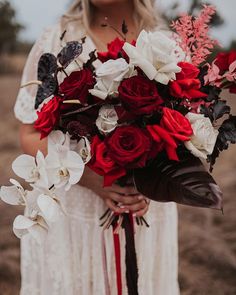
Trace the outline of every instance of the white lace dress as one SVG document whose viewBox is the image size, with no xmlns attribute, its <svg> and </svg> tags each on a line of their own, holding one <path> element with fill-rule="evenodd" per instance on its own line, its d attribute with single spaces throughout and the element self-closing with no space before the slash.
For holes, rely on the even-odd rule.
<svg viewBox="0 0 236 295">
<path fill-rule="evenodd" d="M 102 262 L 101 235 L 102 230 L 99 226 L 99 218 L 106 208 L 103 201 L 91 191 L 76 185 L 65 195 L 61 197 L 68 214 L 58 223 L 51 227 L 48 237 L 44 245 L 40 247 L 29 235 L 23 238 L 21 244 L 21 266 L 22 282 L 21 295 L 105 295 L 104 278 Z M 137 227 L 135 237 L 139 271 L 139 295 L 179 295 L 178 278 L 177 215 L 176 205 L 172 203 L 166 204 L 151 202 L 149 212 L 145 216 L 151 228 Z M 38 58 L 46 52 L 58 53 L 61 47 L 60 41 L 61 29 L 59 24 L 46 30 L 34 46 L 30 54 L 23 73 L 22 84 L 36 78 Z M 35 91 L 34 85 L 20 90 L 15 107 L 15 116 L 24 123 L 29 124 L 33 123 L 36 118 L 36 113 L 34 109 Z M 105 234 L 106 242 L 108 271 L 111 291 L 111 295 L 117 294 L 112 232 L 108 230 Z M 83 28 L 77 24 L 68 25 L 66 36 L 67 40 L 77 40 L 85 35 Z M 94 44 L 91 39 L 87 38 L 80 60 L 85 60 L 88 53 L 94 49 Z M 123 283 L 123 294 L 127 294 L 127 289 Z M 122 261 L 123 274 L 125 274 L 125 268 L 124 261 Z M 124 244 L 122 240 L 122 255 Z M 122 281 L 125 282 L 125 276 Z"/>
</svg>

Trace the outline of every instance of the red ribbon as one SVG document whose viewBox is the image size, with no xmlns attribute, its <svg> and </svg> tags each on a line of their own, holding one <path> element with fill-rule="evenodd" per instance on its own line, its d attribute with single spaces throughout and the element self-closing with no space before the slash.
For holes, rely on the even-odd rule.
<svg viewBox="0 0 236 295">
<path fill-rule="evenodd" d="M 114 228 L 113 226 L 113 238 L 114 242 L 115 258 L 116 270 L 117 288 L 117 295 L 122 295 L 122 282 L 121 265 L 121 254 L 120 239 L 118 231 L 117 234 L 115 231 L 117 227 L 117 224 Z"/>
</svg>

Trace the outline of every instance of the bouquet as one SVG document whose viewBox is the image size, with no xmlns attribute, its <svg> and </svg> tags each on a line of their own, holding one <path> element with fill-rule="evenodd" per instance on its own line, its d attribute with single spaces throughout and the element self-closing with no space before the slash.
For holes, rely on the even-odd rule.
<svg viewBox="0 0 236 295">
<path fill-rule="evenodd" d="M 65 208 L 61 205 L 59 196 L 62 189 L 67 191 L 80 180 L 86 165 L 104 178 L 104 186 L 109 186 L 116 182 L 122 185 L 133 184 L 139 192 L 154 201 L 165 202 L 173 201 L 181 204 L 218 209 L 222 209 L 222 193 L 211 175 L 204 167 L 202 159 L 209 162 L 211 172 L 219 154 L 231 144 L 236 142 L 236 117 L 231 114 L 230 107 L 220 95 L 224 88 L 236 94 L 236 52 L 219 53 L 213 62 L 209 63 L 209 57 L 217 42 L 209 37 L 209 23 L 215 12 L 215 7 L 205 5 L 198 17 L 184 15 L 170 25 L 176 33 L 163 31 L 147 32 L 143 30 L 135 41 L 130 44 L 125 41 L 127 26 L 122 23 L 122 33 L 123 39 L 117 38 L 109 44 L 107 52 L 91 52 L 87 61 L 80 68 L 77 60 L 82 52 L 86 39 L 66 43 L 57 57 L 50 53 L 42 54 L 38 64 L 38 81 L 31 81 L 26 85 L 37 84 L 38 88 L 35 103 L 38 117 L 33 127 L 41 133 L 41 138 L 48 137 L 48 154 L 45 158 L 39 150 L 36 158 L 26 155 L 19 156 L 13 163 L 13 169 L 16 174 L 30 183 L 32 190 L 26 190 L 15 180 L 11 180 L 12 186 L 1 188 L 1 199 L 12 205 L 20 204 L 26 206 L 25 214 L 16 217 L 13 227 L 15 234 L 19 237 L 30 232 L 39 242 L 43 239 L 51 224 L 57 221 L 61 214 L 66 214 Z M 144 218 L 139 218 L 127 213 L 119 215 L 107 210 L 101 218 L 101 224 L 106 228 L 112 226 L 114 235 L 118 294 L 122 294 L 120 268 L 119 229 L 124 228 L 126 239 L 126 275 L 129 294 L 138 294 L 138 273 L 134 241 L 134 223 L 148 225 Z M 69 66 L 73 63 L 78 64 L 78 70 L 69 73 Z M 63 83 L 58 83 L 58 73 L 64 73 Z M 66 31 L 61 38 L 62 42 Z"/>
</svg>

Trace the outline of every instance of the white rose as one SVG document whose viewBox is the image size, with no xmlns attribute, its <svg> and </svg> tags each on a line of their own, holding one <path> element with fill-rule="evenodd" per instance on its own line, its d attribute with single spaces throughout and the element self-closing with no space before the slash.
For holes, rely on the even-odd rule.
<svg viewBox="0 0 236 295">
<path fill-rule="evenodd" d="M 180 60 L 180 50 L 175 41 L 166 35 L 168 34 L 163 32 L 165 31 L 147 32 L 143 30 L 138 37 L 137 41 L 135 46 L 128 43 L 124 43 L 123 49 L 130 58 L 130 63 L 136 66 L 140 67 L 150 80 L 155 80 L 163 84 L 167 85 L 170 80 L 175 80 L 176 76 L 175 74 L 181 71 L 181 68 L 177 65 Z"/>
<path fill-rule="evenodd" d="M 132 67 L 122 58 L 120 58 L 116 60 L 109 60 L 106 62 L 100 65 L 96 70 L 96 80 L 97 82 L 93 90 L 92 88 L 89 92 L 93 95 L 102 99 L 107 99 L 105 98 L 109 95 L 117 92 L 120 82 L 125 78 L 131 77 L 134 73 L 134 67 Z"/>
<path fill-rule="evenodd" d="M 189 112 L 186 116 L 186 117 L 190 122 L 193 130 L 193 134 L 190 140 L 191 141 L 186 141 L 185 144 L 186 148 L 191 151 L 192 154 L 197 157 L 206 159 L 208 155 L 212 154 L 216 141 L 219 132 L 213 127 L 211 122 L 209 118 L 204 117 L 204 115 L 200 114 L 196 114 Z"/>
<path fill-rule="evenodd" d="M 114 106 L 110 105 L 105 105 L 99 110 L 99 114 L 98 117 L 96 121 L 96 125 L 101 133 L 105 135 L 109 134 L 111 132 L 115 129 L 118 124 L 118 116 Z"/>
</svg>

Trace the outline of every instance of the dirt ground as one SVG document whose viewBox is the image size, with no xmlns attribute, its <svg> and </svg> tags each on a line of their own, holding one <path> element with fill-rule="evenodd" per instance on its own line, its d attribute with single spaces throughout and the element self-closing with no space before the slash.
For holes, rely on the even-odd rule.
<svg viewBox="0 0 236 295">
<path fill-rule="evenodd" d="M 179 250 L 180 254 L 179 265 L 179 276 L 182 295 L 232 295 L 236 294 L 236 195 L 236 145 L 221 157 L 216 166 L 214 174 L 222 188 L 224 193 L 224 215 L 217 211 L 205 209 L 198 209 L 181 206 L 179 208 Z M 20 75 L 0 76 L 0 185 L 7 184 L 10 176 L 12 176 L 11 163 L 18 154 L 20 153 L 17 134 L 18 124 L 14 118 L 12 111 L 17 91 L 20 81 Z M 15 295 L 19 293 L 20 281 L 20 269 L 19 240 L 12 234 L 12 222 L 15 215 L 21 211 L 21 209 L 8 206 L 0 202 L 0 295 Z M 234 110 L 236 114 L 236 97 L 230 97 L 230 103 L 234 105 Z"/>
</svg>

